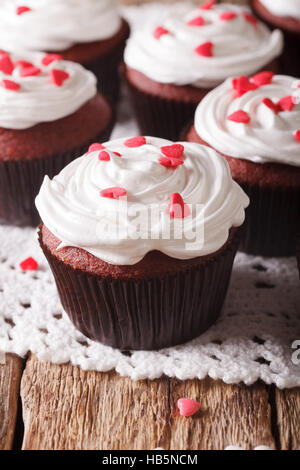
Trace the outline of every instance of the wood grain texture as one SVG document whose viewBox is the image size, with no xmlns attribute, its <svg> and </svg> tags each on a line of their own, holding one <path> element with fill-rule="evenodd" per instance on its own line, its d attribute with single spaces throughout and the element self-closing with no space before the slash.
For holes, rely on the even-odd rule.
<svg viewBox="0 0 300 470">
<path fill-rule="evenodd" d="M 70 365 L 54 365 L 39 362 L 34 355 L 27 362 L 21 385 L 25 431 L 23 449 L 153 449 L 160 446 L 166 449 L 224 449 L 227 445 L 236 444 L 248 449 L 263 444 L 275 448 L 275 441 L 272 435 L 271 418 L 271 411 L 267 389 L 263 384 L 257 384 L 251 387 L 236 385 L 232 386 L 208 379 L 203 381 L 193 380 L 184 382 L 173 379 L 163 378 L 158 380 L 134 382 L 127 378 L 123 378 L 114 373 L 85 372 Z M 186 397 L 199 400 L 201 404 L 201 411 L 191 419 L 178 416 L 177 398 Z"/>
<path fill-rule="evenodd" d="M 22 374 L 23 363 L 22 359 L 14 355 L 8 354 L 7 353 L 4 364 L 0 363 L 0 450 L 8 450 L 12 448 L 14 436 L 18 406 L 18 402 L 20 387 L 20 382 Z"/>
<path fill-rule="evenodd" d="M 300 393 L 299 389 L 294 389 L 284 391 L 276 390 L 276 400 L 277 418 L 281 448 L 283 450 L 300 450 Z"/>
</svg>

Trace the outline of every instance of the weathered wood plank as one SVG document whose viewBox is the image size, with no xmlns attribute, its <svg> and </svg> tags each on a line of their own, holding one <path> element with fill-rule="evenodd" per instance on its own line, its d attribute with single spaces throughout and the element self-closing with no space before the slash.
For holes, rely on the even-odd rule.
<svg viewBox="0 0 300 470">
<path fill-rule="evenodd" d="M 300 450 L 300 390 L 297 389 L 283 391 L 277 390 L 276 391 L 277 418 L 278 422 L 279 434 L 282 450 Z"/>
<path fill-rule="evenodd" d="M 2 357 L 5 359 L 0 361 L 0 450 L 8 450 L 12 448 L 14 436 L 18 406 L 18 402 L 23 365 L 22 359 L 14 355 L 8 354 Z"/>
<path fill-rule="evenodd" d="M 157 447 L 176 449 L 224 449 L 227 445 L 236 444 L 248 449 L 263 444 L 276 448 L 271 429 L 271 413 L 266 386 L 259 384 L 248 388 L 244 386 L 231 386 L 208 379 L 201 381 L 193 380 L 184 382 L 163 378 L 159 380 L 134 382 L 127 378 L 120 377 L 115 373 L 105 373 L 85 372 L 68 364 L 61 366 L 41 363 L 32 355 L 27 363 L 22 380 L 21 391 L 25 431 L 23 449 L 153 449 Z M 201 411 L 192 418 L 183 418 L 178 415 L 177 400 L 180 396 L 197 399 L 201 404 Z"/>
</svg>

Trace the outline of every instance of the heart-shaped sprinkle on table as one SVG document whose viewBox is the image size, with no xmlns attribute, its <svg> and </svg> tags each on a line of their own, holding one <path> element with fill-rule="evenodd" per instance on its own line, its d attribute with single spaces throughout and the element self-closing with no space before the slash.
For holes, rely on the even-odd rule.
<svg viewBox="0 0 300 470">
<path fill-rule="evenodd" d="M 182 158 L 182 157 L 184 153 L 184 146 L 181 144 L 172 144 L 172 145 L 160 147 L 162 148 L 160 149 L 163 155 L 166 157 L 178 159 Z"/>
<path fill-rule="evenodd" d="M 222 12 L 224 13 L 220 14 L 220 20 L 225 21 L 229 21 L 234 19 L 238 16 L 237 15 L 236 13 L 231 11 L 226 11 L 228 12 Z"/>
<path fill-rule="evenodd" d="M 17 7 L 16 11 L 17 15 L 22 15 L 24 13 L 31 11 L 31 8 L 30 8 L 26 6 L 21 6 Z"/>
<path fill-rule="evenodd" d="M 245 76 L 241 76 L 233 79 L 232 82 L 233 87 L 236 92 L 236 97 L 240 97 L 249 91 L 252 91 L 258 88 L 256 84 L 251 82 L 249 78 Z"/>
<path fill-rule="evenodd" d="M 47 66 L 51 64 L 52 62 L 56 61 L 60 61 L 64 58 L 61 55 L 57 54 L 48 54 L 44 56 L 41 62 L 43 64 L 41 65 Z"/>
<path fill-rule="evenodd" d="M 184 164 L 184 161 L 181 160 L 177 158 L 160 157 L 158 160 L 161 165 L 166 167 L 169 168 L 176 168 L 179 166 Z"/>
<path fill-rule="evenodd" d="M 52 69 L 51 72 L 52 81 L 54 85 L 58 86 L 62 86 L 65 81 L 69 78 L 69 74 L 66 72 L 62 70 L 54 69 Z"/>
<path fill-rule="evenodd" d="M 181 219 L 185 218 L 189 216 L 191 212 L 188 205 L 184 203 L 184 201 L 182 197 L 179 193 L 174 193 L 170 196 L 169 200 L 169 204 L 168 208 L 169 210 L 169 214 L 171 218 L 176 218 Z"/>
<path fill-rule="evenodd" d="M 195 26 L 200 27 L 198 26 L 203 26 L 205 22 L 203 18 L 204 17 L 199 16 L 197 17 L 192 19 L 187 22 L 187 25 L 190 26 Z"/>
<path fill-rule="evenodd" d="M 271 84 L 272 80 L 274 76 L 274 73 L 270 71 L 263 71 L 251 77 L 251 81 L 258 87 L 265 85 Z"/>
<path fill-rule="evenodd" d="M 19 84 L 13 81 L 9 80 L 2 80 L 0 83 L 1 86 L 6 89 L 12 91 L 17 91 L 22 87 Z"/>
<path fill-rule="evenodd" d="M 212 42 L 208 41 L 198 46 L 195 50 L 196 53 L 201 56 L 206 57 L 212 57 L 213 55 L 213 48 L 214 46 Z"/>
<path fill-rule="evenodd" d="M 245 20 L 251 24 L 256 27 L 258 23 L 257 17 L 256 19 L 252 14 L 251 14 L 247 12 L 243 12 L 243 17 L 244 15 Z"/>
<path fill-rule="evenodd" d="M 143 136 L 138 136 L 136 137 L 135 137 L 128 139 L 124 142 L 124 145 L 129 148 L 133 148 L 140 147 L 146 144 L 146 138 Z"/>
<path fill-rule="evenodd" d="M 215 0 L 211 0 L 207 1 L 203 4 L 199 6 L 199 9 L 206 10 L 208 10 L 214 7 L 215 3 Z"/>
<path fill-rule="evenodd" d="M 251 119 L 248 113 L 242 110 L 238 110 L 227 117 L 227 121 L 228 120 L 238 123 L 249 124 L 251 120 Z"/>
<path fill-rule="evenodd" d="M 169 31 L 163 27 L 159 26 L 154 30 L 153 36 L 154 34 L 155 39 L 159 39 L 162 38 L 160 37 L 169 33 Z"/>
<path fill-rule="evenodd" d="M 300 142 L 300 130 L 297 130 L 294 135 L 295 140 L 299 142 Z"/>
<path fill-rule="evenodd" d="M 23 77 L 36 76 L 40 74 L 41 73 L 41 69 L 37 67 L 33 66 L 29 67 L 28 65 L 27 67 L 23 67 L 21 71 L 20 72 L 20 76 Z"/>
<path fill-rule="evenodd" d="M 200 408 L 200 403 L 194 400 L 183 398 L 182 398 L 177 401 L 177 405 L 181 416 L 188 417 L 189 417 L 195 414 Z"/>
<path fill-rule="evenodd" d="M 10 58 L 10 56 L 6 53 L 5 53 L 1 55 L 0 60 L 0 71 L 8 75 L 11 75 L 14 69 L 14 65 Z"/>
<path fill-rule="evenodd" d="M 34 258 L 30 257 L 20 263 L 20 268 L 24 271 L 36 271 L 38 268 L 38 264 L 36 260 Z"/>
<path fill-rule="evenodd" d="M 126 190 L 124 188 L 116 187 L 111 187 L 113 188 L 108 188 L 100 191 L 100 196 L 104 198 L 118 199 L 122 197 L 125 197 L 127 194 Z"/>
</svg>

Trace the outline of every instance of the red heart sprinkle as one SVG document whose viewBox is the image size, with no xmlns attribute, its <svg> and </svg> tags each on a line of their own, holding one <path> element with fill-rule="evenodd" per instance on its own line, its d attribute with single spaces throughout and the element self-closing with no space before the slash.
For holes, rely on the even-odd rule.
<svg viewBox="0 0 300 470">
<path fill-rule="evenodd" d="M 195 18 L 194 18 L 187 22 L 187 25 L 192 26 L 203 26 L 205 22 L 203 18 L 204 17 L 199 16 Z"/>
<path fill-rule="evenodd" d="M 30 257 L 20 263 L 20 268 L 24 271 L 34 271 L 38 269 L 38 264 L 34 258 Z"/>
<path fill-rule="evenodd" d="M 182 157 L 184 152 L 184 146 L 181 144 L 173 144 L 173 145 L 161 147 L 161 152 L 162 152 L 164 156 L 171 158 L 176 158 L 178 159 Z"/>
<path fill-rule="evenodd" d="M 110 161 L 110 156 L 108 152 L 104 150 L 103 150 L 99 153 L 99 157 L 98 157 L 100 161 Z"/>
<path fill-rule="evenodd" d="M 170 196 L 169 203 L 169 214 L 171 218 L 178 218 L 182 219 L 189 216 L 190 214 L 190 210 L 188 206 L 184 202 L 182 196 L 178 193 L 174 193 Z"/>
<path fill-rule="evenodd" d="M 126 140 L 124 143 L 125 146 L 131 148 L 139 147 L 145 145 L 146 143 L 146 138 L 142 136 L 138 136 L 138 137 L 131 138 Z"/>
<path fill-rule="evenodd" d="M 11 75 L 14 69 L 14 66 L 8 54 L 6 53 L 5 53 L 1 56 L 0 61 L 0 71 L 8 75 Z"/>
<path fill-rule="evenodd" d="M 198 46 L 195 50 L 195 52 L 199 55 L 206 57 L 212 57 L 213 55 L 213 43 L 209 41 Z"/>
<path fill-rule="evenodd" d="M 248 124 L 249 124 L 251 120 L 250 117 L 247 112 L 246 112 L 242 110 L 238 110 L 227 117 L 228 120 L 239 123 Z"/>
<path fill-rule="evenodd" d="M 154 35 L 155 39 L 160 39 L 160 37 L 169 33 L 169 31 L 163 27 L 159 26 L 154 30 Z"/>
<path fill-rule="evenodd" d="M 215 4 L 215 0 L 209 0 L 211 1 L 207 1 L 203 4 L 198 7 L 203 10 L 208 10 L 212 8 Z"/>
<path fill-rule="evenodd" d="M 13 81 L 9 80 L 2 80 L 0 84 L 1 84 L 1 86 L 8 90 L 14 91 L 18 91 L 21 87 L 19 84 Z"/>
<path fill-rule="evenodd" d="M 26 12 L 31 11 L 31 9 L 29 7 L 25 6 L 19 6 L 16 11 L 17 15 L 20 15 Z"/>
<path fill-rule="evenodd" d="M 297 130 L 295 134 L 294 135 L 295 141 L 296 139 L 299 143 L 300 141 L 300 130 Z"/>
<path fill-rule="evenodd" d="M 44 56 L 41 62 L 42 62 L 42 65 L 47 66 L 51 64 L 52 62 L 56 61 L 60 61 L 64 58 L 61 55 L 57 54 L 48 54 Z"/>
<path fill-rule="evenodd" d="M 100 196 L 106 198 L 118 199 L 127 195 L 127 193 L 125 189 L 117 187 L 112 187 L 114 188 L 108 188 L 101 191 L 100 192 Z"/>
<path fill-rule="evenodd" d="M 27 67 L 23 67 L 21 71 L 20 72 L 20 76 L 23 77 L 35 76 L 40 74 L 41 73 L 41 69 L 38 69 L 40 68 L 34 66 L 30 67 L 29 66 Z"/>
<path fill-rule="evenodd" d="M 295 105 L 294 99 L 293 96 L 287 96 L 282 98 L 278 101 L 278 105 L 280 109 L 280 111 L 292 111 Z"/>
<path fill-rule="evenodd" d="M 15 66 L 18 67 L 26 68 L 27 67 L 34 67 L 33 64 L 27 61 L 21 60 L 19 60 L 15 62 Z"/>
<path fill-rule="evenodd" d="M 265 99 L 262 99 L 262 103 L 270 109 L 276 114 L 278 114 L 280 110 L 280 108 L 278 104 L 274 103 L 271 99 L 267 98 L 263 98 Z"/>
<path fill-rule="evenodd" d="M 223 21 L 229 21 L 235 19 L 237 16 L 238 15 L 234 12 L 229 11 L 225 12 L 220 15 L 220 19 Z"/>
<path fill-rule="evenodd" d="M 270 71 L 263 71 L 265 72 L 261 72 L 251 77 L 251 81 L 257 85 L 257 87 L 259 87 L 265 85 L 271 84 L 272 80 L 273 76 L 274 78 L 274 73 Z"/>
<path fill-rule="evenodd" d="M 113 152 L 113 154 L 119 157 L 121 157 L 121 154 L 118 152 Z"/>
<path fill-rule="evenodd" d="M 245 12 L 243 12 L 243 15 L 246 21 L 252 24 L 253 26 L 257 26 L 258 21 L 254 16 L 249 13 Z"/>
<path fill-rule="evenodd" d="M 65 80 L 66 80 L 69 78 L 69 74 L 63 70 L 53 69 L 51 71 L 52 82 L 57 86 L 62 86 Z"/>
<path fill-rule="evenodd" d="M 240 97 L 247 92 L 253 90 L 257 89 L 257 86 L 253 83 L 251 83 L 248 77 L 244 76 L 240 76 L 240 77 L 233 79 L 232 82 L 233 87 L 236 92 L 236 97 Z"/>
<path fill-rule="evenodd" d="M 184 161 L 174 158 L 160 157 L 158 160 L 161 165 L 166 167 L 169 168 L 176 168 L 179 166 L 184 164 Z"/>
<path fill-rule="evenodd" d="M 190 399 L 182 398 L 178 400 L 177 405 L 179 409 L 180 413 L 180 415 L 185 417 L 189 417 L 195 414 L 200 408 L 200 404 L 199 402 Z"/>
<path fill-rule="evenodd" d="M 91 144 L 88 150 L 88 154 L 89 153 L 102 150 L 105 149 L 104 145 L 100 143 L 94 143 L 92 144 Z"/>
</svg>

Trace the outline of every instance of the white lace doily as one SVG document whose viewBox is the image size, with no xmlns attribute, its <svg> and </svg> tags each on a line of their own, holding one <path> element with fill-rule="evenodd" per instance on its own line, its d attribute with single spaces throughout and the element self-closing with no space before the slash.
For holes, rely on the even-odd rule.
<svg viewBox="0 0 300 470">
<path fill-rule="evenodd" d="M 39 359 L 56 363 L 70 362 L 86 370 L 107 371 L 114 369 L 120 374 L 135 379 L 154 379 L 164 375 L 181 379 L 203 378 L 208 375 L 214 379 L 221 379 L 227 383 L 243 382 L 250 385 L 260 378 L 268 384 L 274 383 L 280 388 L 300 387 L 300 365 L 291 359 L 296 351 L 291 347 L 295 341 L 300 339 L 300 283 L 295 259 L 266 259 L 250 257 L 239 253 L 236 259 L 230 288 L 222 317 L 206 334 L 188 344 L 155 352 L 131 352 L 124 353 L 91 341 L 79 333 L 62 310 L 50 269 L 38 245 L 35 230 L 0 226 L 0 350 L 24 356 L 30 351 L 36 354 Z M 125 100 L 120 108 L 119 121 L 112 138 L 136 135 L 138 131 L 129 113 L 129 109 Z M 39 262 L 39 269 L 34 272 L 22 272 L 18 264 L 31 255 Z M 134 20 L 135 8 L 129 8 L 130 18 Z"/>
</svg>

